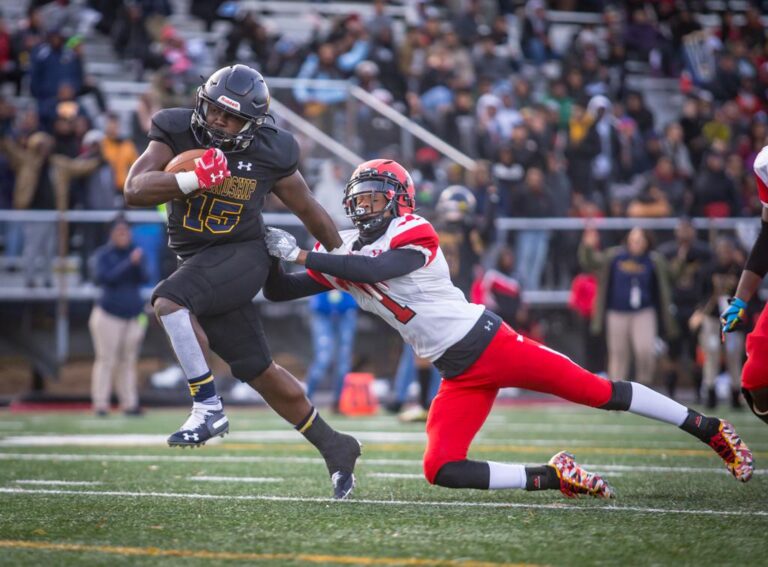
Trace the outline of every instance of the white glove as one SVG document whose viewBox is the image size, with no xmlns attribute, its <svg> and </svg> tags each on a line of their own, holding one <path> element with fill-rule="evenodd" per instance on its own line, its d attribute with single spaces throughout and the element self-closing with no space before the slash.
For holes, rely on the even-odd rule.
<svg viewBox="0 0 768 567">
<path fill-rule="evenodd" d="M 271 227 L 267 227 L 265 241 L 270 255 L 291 262 L 295 261 L 301 250 L 294 236 L 284 230 Z"/>
</svg>

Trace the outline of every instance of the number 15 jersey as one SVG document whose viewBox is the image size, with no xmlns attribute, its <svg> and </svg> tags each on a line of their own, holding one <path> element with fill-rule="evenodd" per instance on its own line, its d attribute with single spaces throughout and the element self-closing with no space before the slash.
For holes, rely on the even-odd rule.
<svg viewBox="0 0 768 567">
<path fill-rule="evenodd" d="M 399 332 L 405 342 L 411 345 L 419 357 L 435 361 L 469 332 L 486 309 L 482 306 L 468 303 L 461 291 L 452 284 L 447 263 L 440 248 L 437 233 L 427 220 L 415 214 L 409 214 L 392 220 L 384 234 L 375 241 L 350 254 L 374 257 L 393 249 L 414 249 L 425 255 L 425 265 L 411 273 L 374 284 L 355 283 L 309 269 L 307 273 L 314 279 L 325 286 L 349 292 L 363 309 L 378 315 Z M 349 249 L 360 238 L 357 229 L 341 231 L 340 236 Z M 319 242 L 315 247 L 315 251 L 326 252 Z"/>
</svg>

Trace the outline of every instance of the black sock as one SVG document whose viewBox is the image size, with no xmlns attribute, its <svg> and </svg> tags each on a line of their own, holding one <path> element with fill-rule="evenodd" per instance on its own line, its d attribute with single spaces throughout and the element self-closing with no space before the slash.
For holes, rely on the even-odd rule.
<svg viewBox="0 0 768 567">
<path fill-rule="evenodd" d="M 558 477 L 557 472 L 554 467 L 547 465 L 541 466 L 525 467 L 526 477 L 526 485 L 525 490 L 530 491 L 560 489 L 560 481 Z"/>
<path fill-rule="evenodd" d="M 708 442 L 719 430 L 720 422 L 719 418 L 707 417 L 689 408 L 688 415 L 682 425 L 680 425 L 680 429 L 696 437 L 704 442 Z"/>
<path fill-rule="evenodd" d="M 325 460 L 329 471 L 332 475 L 336 471 L 352 472 L 357 457 L 360 453 L 360 447 L 356 440 L 351 436 L 337 432 L 326 423 L 313 406 L 309 413 L 295 428 L 311 443 L 317 448 Z"/>
<path fill-rule="evenodd" d="M 488 463 L 483 461 L 462 460 L 447 463 L 442 466 L 435 477 L 435 484 L 442 487 L 463 489 L 470 488 L 488 490 L 490 482 L 490 469 Z"/>
</svg>

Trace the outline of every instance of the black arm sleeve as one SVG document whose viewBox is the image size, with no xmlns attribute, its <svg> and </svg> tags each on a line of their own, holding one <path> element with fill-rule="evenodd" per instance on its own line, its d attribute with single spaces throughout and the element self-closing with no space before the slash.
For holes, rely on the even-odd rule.
<svg viewBox="0 0 768 567">
<path fill-rule="evenodd" d="M 329 288 L 316 281 L 310 276 L 305 271 L 293 274 L 286 273 L 279 259 L 273 258 L 269 273 L 267 279 L 263 288 L 263 292 L 266 299 L 277 302 L 290 300 L 318 294 L 329 290 Z"/>
<path fill-rule="evenodd" d="M 761 230 L 746 262 L 745 269 L 750 271 L 763 278 L 768 272 L 768 223 L 761 221 Z"/>
<path fill-rule="evenodd" d="M 305 264 L 307 268 L 358 283 L 375 283 L 396 277 L 404 275 L 424 266 L 426 259 L 421 252 L 411 249 L 393 249 L 375 257 L 371 257 L 356 255 L 337 255 L 309 252 Z"/>
</svg>

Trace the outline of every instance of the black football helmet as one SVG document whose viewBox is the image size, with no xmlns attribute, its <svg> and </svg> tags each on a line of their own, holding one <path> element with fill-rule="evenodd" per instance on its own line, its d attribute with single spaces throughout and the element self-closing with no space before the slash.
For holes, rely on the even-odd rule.
<svg viewBox="0 0 768 567">
<path fill-rule="evenodd" d="M 443 190 L 439 197 L 435 208 L 439 219 L 445 222 L 466 222 L 471 220 L 476 210 L 476 200 L 474 195 L 467 187 L 460 185 L 452 185 Z"/>
<path fill-rule="evenodd" d="M 197 142 L 204 147 L 217 147 L 223 151 L 234 152 L 245 150 L 254 138 L 256 131 L 265 121 L 268 116 L 270 97 L 269 91 L 261 74 L 255 70 L 244 65 L 236 65 L 222 68 L 213 73 L 205 83 L 197 89 L 196 106 L 192 114 L 191 128 Z M 236 135 L 214 128 L 207 123 L 206 118 L 207 110 L 210 103 L 245 120 L 244 126 Z"/>
</svg>

